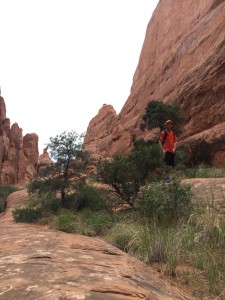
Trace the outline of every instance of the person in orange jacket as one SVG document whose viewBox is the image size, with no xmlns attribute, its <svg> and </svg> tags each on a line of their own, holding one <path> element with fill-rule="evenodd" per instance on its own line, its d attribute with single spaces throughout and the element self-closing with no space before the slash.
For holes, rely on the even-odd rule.
<svg viewBox="0 0 225 300">
<path fill-rule="evenodd" d="M 174 157 L 175 159 L 176 143 L 177 138 L 175 133 L 172 131 L 173 121 L 171 120 L 167 120 L 165 123 L 165 125 L 166 129 L 160 133 L 159 144 L 161 149 L 165 156 L 165 162 L 167 166 L 172 166 L 173 168 L 175 164 Z M 165 179 L 169 179 L 165 181 L 170 181 L 170 179 L 169 177 Z"/>
</svg>

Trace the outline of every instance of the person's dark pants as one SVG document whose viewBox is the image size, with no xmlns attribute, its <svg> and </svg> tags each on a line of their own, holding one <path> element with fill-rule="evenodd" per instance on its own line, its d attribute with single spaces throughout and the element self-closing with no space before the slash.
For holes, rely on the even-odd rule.
<svg viewBox="0 0 225 300">
<path fill-rule="evenodd" d="M 174 161 L 175 153 L 171 152 L 166 152 L 165 155 L 165 161 L 166 165 L 170 166 L 174 166 Z"/>
</svg>

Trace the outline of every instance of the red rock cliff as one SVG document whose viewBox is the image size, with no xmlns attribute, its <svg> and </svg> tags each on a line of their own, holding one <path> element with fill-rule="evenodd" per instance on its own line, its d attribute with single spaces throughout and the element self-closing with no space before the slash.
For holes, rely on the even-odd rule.
<svg viewBox="0 0 225 300">
<path fill-rule="evenodd" d="M 10 119 L 6 117 L 6 108 L 4 100 L 0 95 L 0 185 L 9 184 L 23 184 L 28 182 L 35 178 L 37 174 L 38 156 L 39 156 L 38 149 L 38 137 L 36 133 L 27 134 L 23 137 L 22 129 L 15 123 L 10 127 Z"/>
<path fill-rule="evenodd" d="M 225 0 L 206 0 L 202 1 L 190 0 L 183 1 L 161 0 L 158 5 L 148 25 L 145 38 L 136 71 L 133 78 L 133 84 L 131 88 L 131 93 L 119 114 L 110 115 L 110 119 L 102 117 L 103 109 L 99 111 L 98 115 L 90 122 L 84 144 L 85 149 L 91 149 L 91 154 L 96 156 L 101 155 L 110 156 L 117 152 L 127 152 L 132 146 L 132 142 L 136 139 L 144 136 L 146 139 L 154 133 L 148 132 L 142 133 L 139 129 L 139 125 L 146 106 L 149 101 L 159 99 L 167 103 L 178 104 L 187 117 L 183 129 L 183 133 L 180 139 L 180 144 L 188 142 L 193 152 L 200 158 L 203 153 L 208 161 L 221 166 L 221 162 L 225 166 L 225 56 Z M 93 120 L 100 120 L 103 131 L 107 128 L 107 134 L 103 137 L 98 123 Z M 110 105 L 107 110 L 114 110 Z M 207 146 L 208 152 L 204 153 Z"/>
</svg>

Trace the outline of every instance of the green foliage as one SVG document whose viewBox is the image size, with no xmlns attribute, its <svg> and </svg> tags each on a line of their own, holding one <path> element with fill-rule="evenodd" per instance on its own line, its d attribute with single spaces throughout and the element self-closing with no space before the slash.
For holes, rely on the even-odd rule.
<svg viewBox="0 0 225 300">
<path fill-rule="evenodd" d="M 5 211 L 5 208 L 6 202 L 1 199 L 0 200 L 0 213 Z"/>
<path fill-rule="evenodd" d="M 64 209 L 62 210 L 61 210 L 57 218 L 56 223 L 56 227 L 58 230 L 70 233 L 79 233 L 81 229 L 82 228 L 84 228 L 84 224 L 80 224 L 79 219 L 76 219 L 76 215 L 70 211 Z M 80 230 L 79 229 L 80 227 Z"/>
<path fill-rule="evenodd" d="M 17 191 L 17 188 L 11 185 L 2 185 L 4 186 L 0 186 L 0 196 L 2 199 L 6 199 L 8 196 L 9 195 L 14 192 Z"/>
<path fill-rule="evenodd" d="M 65 201 L 65 208 L 77 210 L 78 211 L 87 208 L 94 211 L 98 211 L 106 209 L 109 209 L 109 204 L 106 199 L 101 192 L 101 191 L 94 187 L 84 182 L 80 181 L 75 186 L 76 192 L 70 195 L 67 195 Z"/>
<path fill-rule="evenodd" d="M 119 216 L 118 215 L 108 211 L 102 210 L 97 212 L 89 209 L 84 209 L 80 214 L 83 220 L 85 220 L 87 228 L 89 228 L 89 232 L 92 231 L 95 235 L 99 235 L 106 234 L 109 229 L 119 220 Z"/>
<path fill-rule="evenodd" d="M 70 160 L 75 158 L 81 150 L 82 146 L 82 140 L 84 136 L 83 134 L 79 134 L 73 130 L 69 132 L 65 131 L 55 137 L 50 137 L 50 141 L 47 145 L 48 149 L 50 150 L 50 154 L 53 159 L 57 161 L 59 160 L 62 162 L 68 163 Z"/>
<path fill-rule="evenodd" d="M 29 193 L 33 193 L 38 192 L 39 195 L 46 194 L 54 194 L 59 191 L 60 191 L 69 187 L 69 181 L 61 178 L 49 178 L 45 180 L 40 180 L 40 179 L 32 181 L 28 186 L 28 191 Z"/>
<path fill-rule="evenodd" d="M 34 222 L 42 217 L 43 213 L 41 209 L 39 208 L 33 209 L 35 208 L 23 207 L 24 208 L 18 207 L 12 212 L 14 220 L 17 222 L 30 222 L 30 223 Z"/>
<path fill-rule="evenodd" d="M 6 211 L 5 210 L 6 204 L 6 200 L 9 195 L 14 192 L 17 191 L 17 188 L 13 187 L 15 186 L 9 185 L 2 185 L 4 186 L 0 186 L 0 212 Z"/>
<path fill-rule="evenodd" d="M 50 155 L 56 162 L 55 166 L 60 168 L 59 173 L 63 174 L 62 175 L 62 179 L 60 183 L 61 187 L 60 187 L 62 206 L 65 207 L 66 189 L 69 184 L 69 171 L 72 166 L 77 164 L 76 159 L 81 157 L 82 141 L 84 136 L 83 134 L 79 134 L 74 131 L 67 132 L 65 131 L 55 137 L 50 137 L 50 142 L 47 146 L 50 151 Z"/>
<path fill-rule="evenodd" d="M 144 131 L 146 128 L 149 129 L 153 129 L 159 127 L 160 127 L 162 130 L 164 126 L 164 122 L 168 119 L 169 119 L 173 120 L 175 127 L 179 125 L 184 118 L 178 106 L 176 105 L 172 105 L 166 104 L 161 101 L 157 100 L 154 100 L 150 101 L 145 109 L 145 113 L 142 118 L 143 122 L 140 126 L 140 129 Z"/>
<path fill-rule="evenodd" d="M 218 168 L 210 167 L 204 164 L 200 164 L 191 168 L 186 168 L 183 172 L 186 178 L 221 178 L 225 177 L 225 169 L 223 168 Z"/>
<path fill-rule="evenodd" d="M 162 164 L 161 156 L 161 152 L 159 150 L 159 146 L 155 144 L 149 145 L 143 142 L 137 143 L 129 154 L 123 156 L 119 155 L 115 155 L 112 160 L 106 160 L 100 161 L 97 167 L 100 180 L 104 181 L 103 182 L 112 186 L 114 190 L 124 203 L 127 203 L 132 206 L 136 198 L 141 186 L 144 185 L 149 175 L 157 168 Z"/>
<path fill-rule="evenodd" d="M 141 211 L 143 215 L 147 217 L 148 219 L 152 219 L 161 223 L 176 222 L 179 218 L 186 217 L 190 215 L 192 206 L 191 203 L 191 194 L 189 186 L 182 186 L 179 182 L 174 180 L 171 184 L 160 183 L 156 183 L 152 184 L 148 187 L 144 188 L 141 193 L 141 201 L 137 205 L 137 209 Z"/>
<path fill-rule="evenodd" d="M 53 213 L 57 213 L 61 208 L 61 201 L 57 198 L 55 196 L 46 194 L 42 194 L 42 195 L 39 199 L 41 208 L 44 213 L 49 213 L 47 212 Z"/>
<path fill-rule="evenodd" d="M 131 246 L 131 243 L 133 249 L 138 247 L 138 243 L 139 239 L 134 244 L 135 239 L 139 237 L 140 237 L 140 227 L 141 226 L 136 223 L 130 223 L 132 222 L 127 223 L 123 222 L 119 222 L 111 229 L 107 236 L 107 240 L 115 246 L 122 250 L 131 254 L 130 250 Z M 136 244 L 136 246 L 133 245 Z"/>
<path fill-rule="evenodd" d="M 83 234 L 84 235 L 93 236 L 105 233 L 108 230 L 113 226 L 118 218 L 111 212 L 102 211 L 96 212 L 90 211 L 92 210 L 86 209 L 82 210 L 79 214 L 63 209 L 62 209 L 56 219 L 55 224 L 56 228 L 59 230 L 71 233 Z"/>
<path fill-rule="evenodd" d="M 53 163 L 51 166 L 41 166 L 38 170 L 38 177 L 41 178 L 47 177 L 52 174 L 53 174 L 55 170 L 54 165 Z"/>
</svg>

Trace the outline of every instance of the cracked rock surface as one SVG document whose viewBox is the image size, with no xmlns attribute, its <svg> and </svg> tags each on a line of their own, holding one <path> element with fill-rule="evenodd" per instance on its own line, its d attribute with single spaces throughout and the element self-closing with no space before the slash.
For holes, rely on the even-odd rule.
<svg viewBox="0 0 225 300">
<path fill-rule="evenodd" d="M 14 223 L 12 216 L 12 211 L 14 207 L 28 197 L 26 190 L 21 190 L 10 195 L 7 200 L 7 209 L 5 214 L 0 217 L 0 299 L 9 300 L 34 300 L 38 299 L 45 300 L 88 299 L 98 300 L 105 299 L 127 299 L 170 300 L 175 299 L 180 300 L 184 299 L 179 292 L 161 279 L 156 271 L 134 258 L 114 247 L 108 244 L 100 239 L 65 233 L 50 229 L 46 226 L 23 223 Z"/>
</svg>

